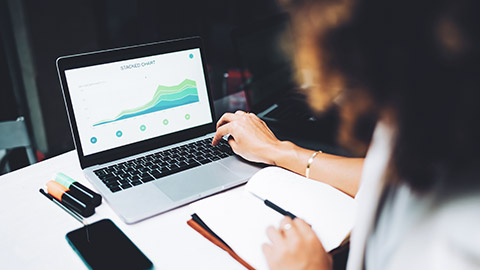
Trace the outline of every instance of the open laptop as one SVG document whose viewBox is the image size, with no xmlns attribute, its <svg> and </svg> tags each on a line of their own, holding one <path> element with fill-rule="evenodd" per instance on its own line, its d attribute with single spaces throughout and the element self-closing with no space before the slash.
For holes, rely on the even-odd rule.
<svg viewBox="0 0 480 270">
<path fill-rule="evenodd" d="M 227 142 L 223 140 L 218 146 L 212 147 L 211 142 L 215 129 L 213 101 L 209 86 L 205 57 L 200 37 L 189 38 L 62 57 L 57 60 L 57 68 L 63 92 L 74 141 L 82 168 L 86 176 L 118 215 L 127 223 L 133 223 L 245 182 L 260 168 L 234 155 Z"/>
<path fill-rule="evenodd" d="M 297 85 L 293 60 L 293 50 L 294 39 L 288 14 L 279 14 L 256 21 L 250 23 L 237 28 L 232 31 L 232 39 L 239 65 L 251 74 L 250 78 L 244 80 L 249 107 L 261 118 L 270 123 L 274 122 L 293 123 L 297 125 L 303 122 L 312 122 L 317 120 L 314 114 L 309 108 L 303 91 Z"/>
</svg>

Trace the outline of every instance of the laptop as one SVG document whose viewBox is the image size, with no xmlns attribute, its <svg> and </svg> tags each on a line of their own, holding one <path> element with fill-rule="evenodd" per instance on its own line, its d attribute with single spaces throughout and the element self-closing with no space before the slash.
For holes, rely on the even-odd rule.
<svg viewBox="0 0 480 270">
<path fill-rule="evenodd" d="M 295 78 L 295 70 L 293 60 L 294 48 L 287 48 L 283 46 L 293 46 L 294 41 L 289 14 L 278 14 L 237 28 L 232 31 L 232 39 L 237 60 L 240 66 L 251 74 L 251 78 L 244 78 L 244 84 L 246 89 L 247 101 L 251 110 L 264 120 L 270 123 L 281 123 L 288 124 L 292 122 L 295 126 L 302 122 L 309 123 L 317 120 L 307 103 L 304 93 L 297 85 Z"/>
<path fill-rule="evenodd" d="M 188 38 L 61 57 L 57 59 L 57 68 L 74 141 L 81 167 L 86 177 L 104 198 L 121 219 L 130 224 L 246 182 L 260 167 L 235 156 L 225 139 L 215 147 L 210 146 L 215 130 L 214 107 L 209 85 L 204 51 L 200 37 Z"/>
</svg>

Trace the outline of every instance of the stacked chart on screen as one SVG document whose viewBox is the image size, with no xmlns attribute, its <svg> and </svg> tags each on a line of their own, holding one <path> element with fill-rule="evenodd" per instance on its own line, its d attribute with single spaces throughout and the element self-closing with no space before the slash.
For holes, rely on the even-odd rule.
<svg viewBox="0 0 480 270">
<path fill-rule="evenodd" d="M 199 99 L 196 82 L 189 79 L 185 79 L 179 85 L 169 86 L 159 85 L 151 101 L 141 106 L 134 108 L 121 111 L 116 117 L 96 123 L 92 126 L 97 126 L 138 116 L 156 112 L 192 103 L 198 102 Z"/>
</svg>

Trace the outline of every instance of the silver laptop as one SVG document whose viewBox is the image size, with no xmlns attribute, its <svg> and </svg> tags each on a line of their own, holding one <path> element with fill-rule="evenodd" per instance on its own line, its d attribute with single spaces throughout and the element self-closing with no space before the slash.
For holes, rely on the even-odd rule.
<svg viewBox="0 0 480 270">
<path fill-rule="evenodd" d="M 74 140 L 81 166 L 86 176 L 118 215 L 127 223 L 133 223 L 245 182 L 260 168 L 256 165 L 249 163 L 234 154 L 225 140 L 215 147 L 211 147 L 211 139 L 215 131 L 214 108 L 209 86 L 205 57 L 200 37 L 190 38 L 62 57 L 57 60 L 57 67 Z"/>
</svg>

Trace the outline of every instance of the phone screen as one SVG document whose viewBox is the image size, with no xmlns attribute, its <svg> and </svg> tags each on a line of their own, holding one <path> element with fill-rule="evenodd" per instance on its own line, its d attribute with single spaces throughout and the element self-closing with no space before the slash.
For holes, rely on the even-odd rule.
<svg viewBox="0 0 480 270">
<path fill-rule="evenodd" d="M 69 243 L 87 265 L 92 269 L 152 269 L 152 263 L 134 244 L 111 220 L 104 219 L 89 225 L 67 233 L 66 238 Z"/>
</svg>

